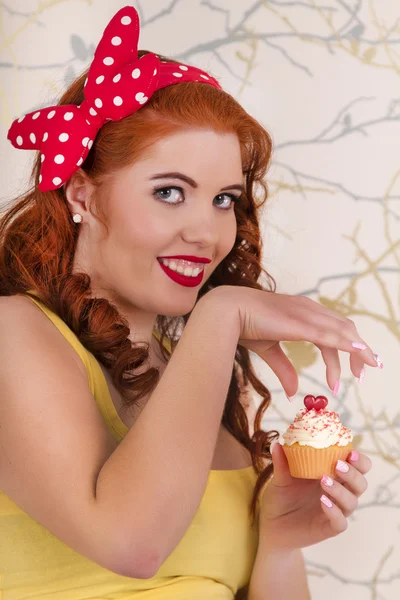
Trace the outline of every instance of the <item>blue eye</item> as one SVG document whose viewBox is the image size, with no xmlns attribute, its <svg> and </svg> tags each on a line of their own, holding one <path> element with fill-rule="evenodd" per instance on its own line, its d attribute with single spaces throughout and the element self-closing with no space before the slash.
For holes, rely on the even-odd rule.
<svg viewBox="0 0 400 600">
<path fill-rule="evenodd" d="M 173 202 L 173 200 L 178 198 L 178 196 L 184 196 L 183 189 L 178 187 L 168 187 L 164 188 L 154 189 L 154 195 L 158 197 L 161 200 L 169 204 L 176 205 L 180 204 L 180 202 Z M 173 194 L 170 192 L 176 192 Z"/>
<path fill-rule="evenodd" d="M 184 191 L 181 187 L 171 186 L 170 187 L 154 188 L 153 195 L 158 199 L 164 203 L 173 206 L 177 206 L 183 203 L 185 199 Z M 233 208 L 235 203 L 239 201 L 240 197 L 233 195 L 235 194 L 222 193 L 224 194 L 219 194 L 214 198 L 227 198 L 230 202 L 227 207 L 222 207 L 221 205 L 217 205 L 223 210 L 229 210 Z M 184 199 L 181 201 L 173 201 L 179 199 L 179 195 Z"/>
<path fill-rule="evenodd" d="M 221 197 L 225 197 L 224 196 L 230 200 L 230 203 L 228 207 L 226 208 L 224 208 L 224 210 L 228 210 L 233 207 L 235 203 L 239 201 L 239 197 L 236 196 L 232 194 L 222 193 L 224 194 L 219 194 L 215 197 L 217 198 Z"/>
</svg>

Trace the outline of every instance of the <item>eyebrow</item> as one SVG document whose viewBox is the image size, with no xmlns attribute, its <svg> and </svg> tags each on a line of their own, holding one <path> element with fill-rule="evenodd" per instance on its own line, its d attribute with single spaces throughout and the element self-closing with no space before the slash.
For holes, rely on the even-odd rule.
<svg viewBox="0 0 400 600">
<path fill-rule="evenodd" d="M 192 187 L 197 189 L 198 185 L 193 179 L 188 176 L 178 172 L 167 172 L 165 173 L 161 173 L 151 176 L 149 180 L 164 179 L 179 179 L 189 184 Z M 220 189 L 220 191 L 230 190 L 234 189 L 242 192 L 243 193 L 245 192 L 245 188 L 243 184 L 231 184 L 233 185 L 226 186 Z"/>
</svg>

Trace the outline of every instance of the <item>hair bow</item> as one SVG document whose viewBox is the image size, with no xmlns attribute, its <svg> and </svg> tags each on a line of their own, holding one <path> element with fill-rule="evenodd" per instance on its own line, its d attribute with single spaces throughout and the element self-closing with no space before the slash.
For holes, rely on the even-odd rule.
<svg viewBox="0 0 400 600">
<path fill-rule="evenodd" d="M 96 49 L 84 87 L 84 101 L 78 106 L 73 104 L 47 107 L 37 111 L 29 113 L 14 121 L 8 132 L 8 138 L 15 148 L 40 151 L 42 161 L 39 179 L 39 190 L 44 191 L 59 188 L 75 173 L 85 160 L 102 125 L 109 120 L 118 121 L 135 112 L 148 102 L 155 91 L 167 86 L 186 81 L 195 81 L 212 85 L 221 88 L 218 82 L 205 72 L 192 66 L 161 61 L 156 54 L 150 53 L 138 58 L 138 43 L 140 27 L 138 14 L 134 7 L 126 6 L 117 12 L 108 24 Z"/>
</svg>

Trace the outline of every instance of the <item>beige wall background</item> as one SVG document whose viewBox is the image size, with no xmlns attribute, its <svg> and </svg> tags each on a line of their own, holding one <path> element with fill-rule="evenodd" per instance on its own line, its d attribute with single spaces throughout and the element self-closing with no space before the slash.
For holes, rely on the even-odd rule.
<svg viewBox="0 0 400 600">
<path fill-rule="evenodd" d="M 298 396 L 290 405 L 275 378 L 255 355 L 254 363 L 263 380 L 273 392 L 273 405 L 266 416 L 265 427 L 283 429 L 301 407 L 305 393 L 328 394 L 332 408 L 340 413 L 343 422 L 354 430 L 356 447 L 372 457 L 374 468 L 368 476 L 369 487 L 344 534 L 304 551 L 313 598 L 356 600 L 394 600 L 400 598 L 400 416 L 397 378 L 400 342 L 399 308 L 400 290 L 400 3 L 396 0 L 144 0 L 132 3 L 140 12 L 142 27 L 140 46 L 207 69 L 272 133 L 275 147 L 273 162 L 269 173 L 270 201 L 263 217 L 265 267 L 276 279 L 280 293 L 305 294 L 355 320 L 361 333 L 385 363 L 385 370 L 369 369 L 361 386 L 349 371 L 347 356 L 342 357 L 342 383 L 338 397 L 333 400 L 326 385 L 323 363 L 313 346 L 305 344 L 285 345 L 301 376 Z M 1 203 L 14 197 L 26 187 L 34 153 L 15 151 L 5 137 L 14 117 L 55 102 L 68 83 L 87 66 L 107 22 L 128 0 L 5 0 L 0 3 L 0 127 Z"/>
</svg>

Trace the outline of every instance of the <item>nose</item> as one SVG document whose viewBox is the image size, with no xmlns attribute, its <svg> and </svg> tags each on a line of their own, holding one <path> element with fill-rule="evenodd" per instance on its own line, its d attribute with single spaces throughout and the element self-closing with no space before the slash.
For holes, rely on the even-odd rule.
<svg viewBox="0 0 400 600">
<path fill-rule="evenodd" d="M 216 214 L 218 210 L 208 202 L 199 200 L 190 212 L 182 228 L 182 237 L 190 244 L 197 244 L 202 247 L 216 247 L 221 235 L 221 227 L 227 227 L 227 219 L 222 219 L 220 215 Z"/>
</svg>

